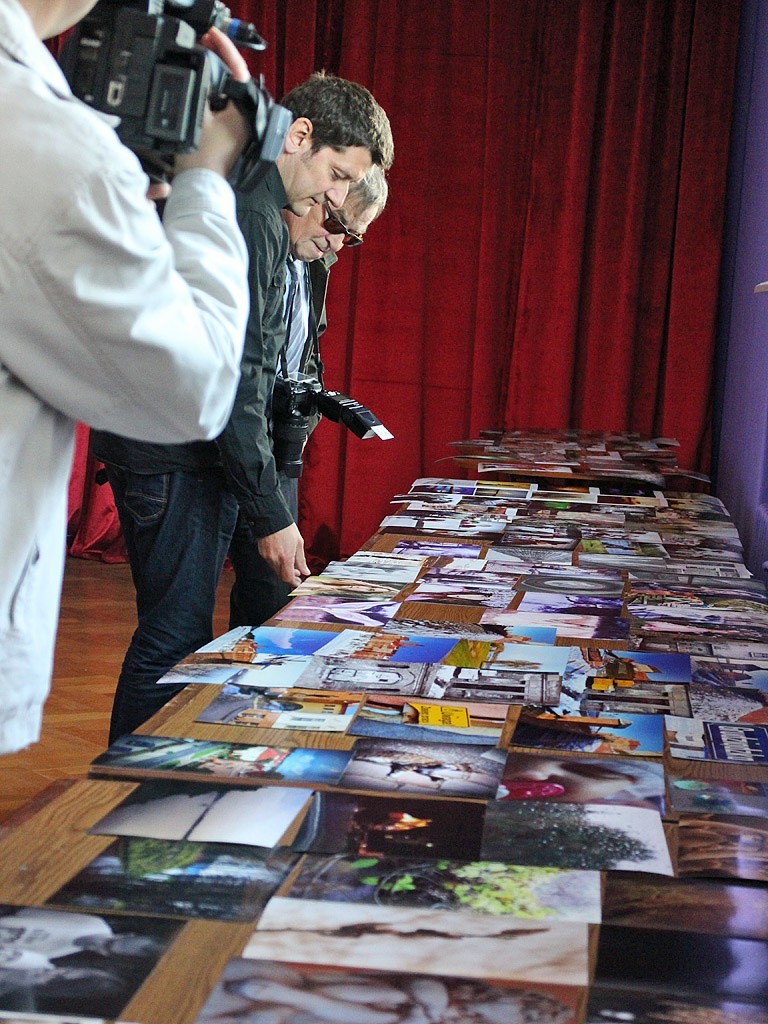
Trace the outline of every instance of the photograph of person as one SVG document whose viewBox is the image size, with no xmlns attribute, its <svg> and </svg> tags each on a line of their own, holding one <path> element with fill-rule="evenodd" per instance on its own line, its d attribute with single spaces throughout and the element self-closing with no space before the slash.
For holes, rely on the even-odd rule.
<svg viewBox="0 0 768 1024">
<path fill-rule="evenodd" d="M 628 805 L 651 806 L 663 812 L 665 787 L 663 767 L 659 764 L 632 759 L 588 758 L 532 754 L 513 751 L 508 755 L 496 798 L 502 800 L 544 800 L 562 803 L 615 803 Z"/>
</svg>

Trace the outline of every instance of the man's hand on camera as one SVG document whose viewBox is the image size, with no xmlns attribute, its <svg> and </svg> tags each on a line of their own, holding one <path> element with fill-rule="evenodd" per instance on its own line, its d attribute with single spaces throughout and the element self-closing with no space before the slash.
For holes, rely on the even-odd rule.
<svg viewBox="0 0 768 1024">
<path fill-rule="evenodd" d="M 287 527 L 275 533 L 259 539 L 258 544 L 259 553 L 281 579 L 286 583 L 292 586 L 297 586 L 301 581 L 301 577 L 309 575 L 309 570 L 305 559 L 303 539 L 296 525 L 292 523 Z"/>
<path fill-rule="evenodd" d="M 154 205 L 158 202 L 163 201 L 168 198 L 170 191 L 170 184 L 166 182 L 155 181 L 151 181 L 148 187 L 147 194 L 147 200 Z"/>
<path fill-rule="evenodd" d="M 227 178 L 249 139 L 249 125 L 234 103 L 230 102 L 221 110 L 214 112 L 208 108 L 206 109 L 200 143 L 195 152 L 177 155 L 175 161 L 176 173 L 193 168 L 205 168 L 215 171 Z M 200 41 L 224 62 L 235 80 L 245 82 L 249 81 L 250 75 L 246 62 L 233 42 L 216 28 L 210 28 Z"/>
</svg>

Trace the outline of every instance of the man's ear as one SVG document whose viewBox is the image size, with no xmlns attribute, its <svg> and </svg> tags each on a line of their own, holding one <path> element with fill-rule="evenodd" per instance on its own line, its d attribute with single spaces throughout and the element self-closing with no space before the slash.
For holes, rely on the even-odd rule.
<svg viewBox="0 0 768 1024">
<path fill-rule="evenodd" d="M 311 121 L 305 117 L 300 117 L 293 121 L 286 135 L 284 143 L 284 151 L 287 153 L 306 152 L 311 150 L 312 144 L 313 126 Z"/>
</svg>

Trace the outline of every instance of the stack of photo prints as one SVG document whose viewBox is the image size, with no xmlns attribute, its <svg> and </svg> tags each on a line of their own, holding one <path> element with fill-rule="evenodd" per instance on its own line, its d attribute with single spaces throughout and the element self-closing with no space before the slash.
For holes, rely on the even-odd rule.
<svg viewBox="0 0 768 1024">
<path fill-rule="evenodd" d="M 476 479 L 427 478 L 415 481 L 362 550 L 303 582 L 270 625 L 234 629 L 187 657 L 157 683 L 181 692 L 148 730 L 123 737 L 92 763 L 92 777 L 122 794 L 89 830 L 101 849 L 41 908 L 0 907 L 0 1007 L 82 1017 L 115 1018 L 187 921 L 246 926 L 241 949 L 199 1004 L 180 1012 L 179 1024 L 530 1024 L 768 1024 L 768 595 L 745 565 L 737 530 L 721 501 L 705 492 L 657 487 L 678 472 L 672 440 L 570 433 L 502 434 L 462 444 L 462 451 L 486 452 Z M 93 989 L 74 978 L 70 991 L 62 967 L 110 974 Z M 14 988 L 13 970 L 34 980 Z"/>
</svg>

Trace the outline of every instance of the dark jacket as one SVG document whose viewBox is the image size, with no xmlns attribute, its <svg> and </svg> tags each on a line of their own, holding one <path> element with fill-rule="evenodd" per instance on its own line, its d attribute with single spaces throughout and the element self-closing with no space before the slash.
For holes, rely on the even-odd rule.
<svg viewBox="0 0 768 1024">
<path fill-rule="evenodd" d="M 93 431 L 90 448 L 98 459 L 141 473 L 157 473 L 181 470 L 198 470 L 219 464 L 223 466 L 228 482 L 255 537 L 267 536 L 289 525 L 293 520 L 279 490 L 269 431 L 269 409 L 278 355 L 284 341 L 283 299 L 289 234 L 280 212 L 288 201 L 278 169 L 274 165 L 252 192 L 237 194 L 238 220 L 249 251 L 249 280 L 251 304 L 241 368 L 241 378 L 231 416 L 226 428 L 216 441 L 181 445 L 151 445 Z"/>
</svg>

